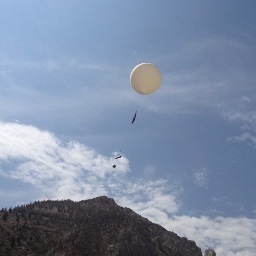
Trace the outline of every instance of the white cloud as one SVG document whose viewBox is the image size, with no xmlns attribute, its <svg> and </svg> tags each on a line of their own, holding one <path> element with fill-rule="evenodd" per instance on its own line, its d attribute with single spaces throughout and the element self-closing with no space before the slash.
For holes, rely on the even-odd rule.
<svg viewBox="0 0 256 256">
<path fill-rule="evenodd" d="M 159 179 L 160 180 L 150 181 L 138 180 L 134 183 L 127 184 L 127 187 L 122 189 L 121 194 L 122 194 L 119 200 L 118 199 L 119 203 L 124 205 L 128 205 L 138 212 L 145 213 L 145 212 L 149 213 L 148 211 L 149 207 L 151 210 L 149 216 L 147 214 L 143 214 L 143 216 L 148 217 L 155 219 L 155 221 L 159 218 L 158 214 L 166 213 L 165 214 L 178 212 L 179 208 L 179 204 L 176 200 L 177 192 L 178 194 L 180 189 L 168 187 L 167 180 Z"/>
<path fill-rule="evenodd" d="M 194 182 L 200 187 L 207 188 L 208 184 L 208 174 L 206 169 L 203 169 L 198 171 L 193 174 Z"/>
<path fill-rule="evenodd" d="M 255 111 L 251 111 L 245 112 L 238 111 L 236 112 L 232 112 L 226 113 L 225 117 L 230 121 L 239 123 L 242 130 L 245 131 L 252 132 L 256 132 L 256 113 Z"/>
<path fill-rule="evenodd" d="M 241 129 L 242 133 L 238 135 L 230 137 L 226 140 L 230 141 L 242 143 L 246 143 L 250 145 L 256 146 L 256 112 L 254 111 L 249 111 L 247 112 L 231 112 L 226 114 L 225 116 L 229 121 L 234 122 L 239 124 Z"/>
<path fill-rule="evenodd" d="M 89 148 L 77 142 L 72 141 L 64 145 L 52 134 L 46 131 L 43 131 L 35 127 L 21 124 L 0 122 L 0 167 L 0 174 L 7 178 L 16 179 L 32 185 L 38 190 L 43 198 L 50 198 L 54 199 L 69 198 L 75 200 L 81 200 L 86 198 L 90 198 L 105 194 L 114 197 L 120 202 L 124 201 L 142 211 L 146 211 L 146 208 L 152 207 L 157 211 L 169 213 L 174 213 L 178 211 L 179 207 L 174 193 L 176 189 L 170 189 L 167 180 L 160 179 L 153 181 L 149 181 L 129 179 L 125 175 L 130 172 L 128 159 L 124 156 L 119 159 L 116 169 L 111 167 L 115 162 L 114 156 L 104 156 Z M 12 162 L 11 168 L 3 165 L 8 162 Z"/>
<path fill-rule="evenodd" d="M 256 219 L 250 219 L 243 217 L 233 218 L 229 218 L 219 217 L 212 219 L 208 217 L 204 216 L 199 217 L 181 216 L 174 216 L 165 226 L 166 228 L 175 232 L 190 239 L 195 240 L 200 247 L 204 249 L 209 247 L 215 250 L 217 255 L 228 256 L 232 255 L 241 256 L 251 256 L 256 254 Z"/>
<path fill-rule="evenodd" d="M 248 132 L 244 133 L 240 134 L 242 135 L 235 136 L 228 138 L 228 141 L 241 142 L 249 142 L 250 144 L 253 143 L 251 144 L 256 145 L 256 136 L 255 136 Z"/>
<path fill-rule="evenodd" d="M 113 178 L 129 171 L 128 160 L 124 157 L 120 160 L 116 169 L 112 168 L 113 162 L 113 157 L 109 157 L 98 154 L 95 150 L 89 148 L 76 142 L 71 142 L 66 145 L 61 145 L 54 135 L 46 131 L 42 131 L 32 126 L 23 125 L 14 123 L 6 123 L 0 122 L 0 159 L 2 164 L 11 161 L 13 162 L 12 169 L 2 169 L 0 173 L 6 177 L 17 179 L 35 186 L 41 190 L 46 197 L 53 198 L 67 197 L 76 200 L 84 198 L 85 196 L 89 198 L 98 195 L 106 193 L 106 189 L 102 184 L 103 180 L 110 174 Z"/>
<path fill-rule="evenodd" d="M 126 174 L 130 171 L 128 158 L 122 157 L 118 163 L 117 169 L 112 168 L 114 157 L 103 156 L 94 150 L 74 141 L 64 145 L 52 134 L 32 126 L 13 123 L 0 122 L 0 174 L 10 179 L 17 179 L 33 186 L 35 191 L 40 192 L 41 197 L 35 199 L 58 199 L 69 198 L 75 200 L 81 200 L 98 196 L 104 194 L 114 198 L 120 205 L 131 208 L 143 216 L 163 226 L 167 229 L 194 241 L 203 249 L 210 247 L 216 249 L 217 255 L 228 256 L 251 256 L 256 254 L 256 219 L 249 219 L 244 217 L 232 218 L 219 217 L 212 219 L 206 216 L 196 217 L 178 215 L 180 209 L 178 199 L 179 194 L 183 191 L 180 187 L 171 186 L 169 182 L 163 179 L 153 180 L 148 180 L 129 178 Z M 195 174 L 198 184 L 204 185 L 208 173 L 204 170 Z M 1 196 L 5 193 L 2 189 Z M 10 166 L 5 163 L 12 163 Z"/>
<path fill-rule="evenodd" d="M 250 98 L 246 96 L 242 96 L 241 99 L 243 101 L 248 103 L 252 101 L 251 100 Z"/>
</svg>

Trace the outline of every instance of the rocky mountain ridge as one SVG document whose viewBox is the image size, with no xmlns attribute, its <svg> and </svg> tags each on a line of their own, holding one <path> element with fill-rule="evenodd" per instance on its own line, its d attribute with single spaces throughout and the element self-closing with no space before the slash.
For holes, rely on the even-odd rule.
<svg viewBox="0 0 256 256">
<path fill-rule="evenodd" d="M 159 225 L 153 223 L 132 211 L 131 209 L 118 206 L 113 199 L 103 196 L 97 198 L 75 202 L 70 200 L 56 201 L 38 201 L 32 204 L 17 207 L 13 209 L 0 211 L 0 256 L 42 255 L 67 256 L 75 255 L 100 256 L 190 256 L 202 256 L 201 249 L 196 246 L 195 242 L 191 241 L 186 238 L 182 238 L 172 232 L 168 231 Z"/>
</svg>

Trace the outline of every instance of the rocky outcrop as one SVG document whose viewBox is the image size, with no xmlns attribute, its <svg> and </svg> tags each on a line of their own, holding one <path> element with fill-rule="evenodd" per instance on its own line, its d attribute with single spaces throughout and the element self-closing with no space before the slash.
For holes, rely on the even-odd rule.
<svg viewBox="0 0 256 256">
<path fill-rule="evenodd" d="M 212 249 L 209 249 L 205 250 L 205 255 L 203 256 L 216 256 L 216 254 L 214 250 Z"/>
</svg>

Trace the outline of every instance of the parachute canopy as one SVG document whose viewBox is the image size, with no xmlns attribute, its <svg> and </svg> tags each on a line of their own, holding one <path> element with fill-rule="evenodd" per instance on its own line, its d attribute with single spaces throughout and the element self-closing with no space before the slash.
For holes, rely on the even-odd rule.
<svg viewBox="0 0 256 256">
<path fill-rule="evenodd" d="M 130 75 L 130 82 L 134 90 L 138 93 L 145 95 L 153 93 L 160 87 L 161 82 L 162 78 L 160 70 L 154 65 L 150 63 L 142 63 L 138 65 L 132 70 L 132 71 Z"/>
</svg>

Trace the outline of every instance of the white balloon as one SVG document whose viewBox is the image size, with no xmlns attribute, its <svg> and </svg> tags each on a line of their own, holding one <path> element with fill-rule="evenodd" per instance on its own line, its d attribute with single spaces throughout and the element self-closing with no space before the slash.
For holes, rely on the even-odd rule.
<svg viewBox="0 0 256 256">
<path fill-rule="evenodd" d="M 130 82 L 134 90 L 138 93 L 145 95 L 153 93 L 159 88 L 161 83 L 162 77 L 160 70 L 154 65 L 150 63 L 142 63 L 138 65 L 132 70 L 130 77 Z"/>
</svg>

